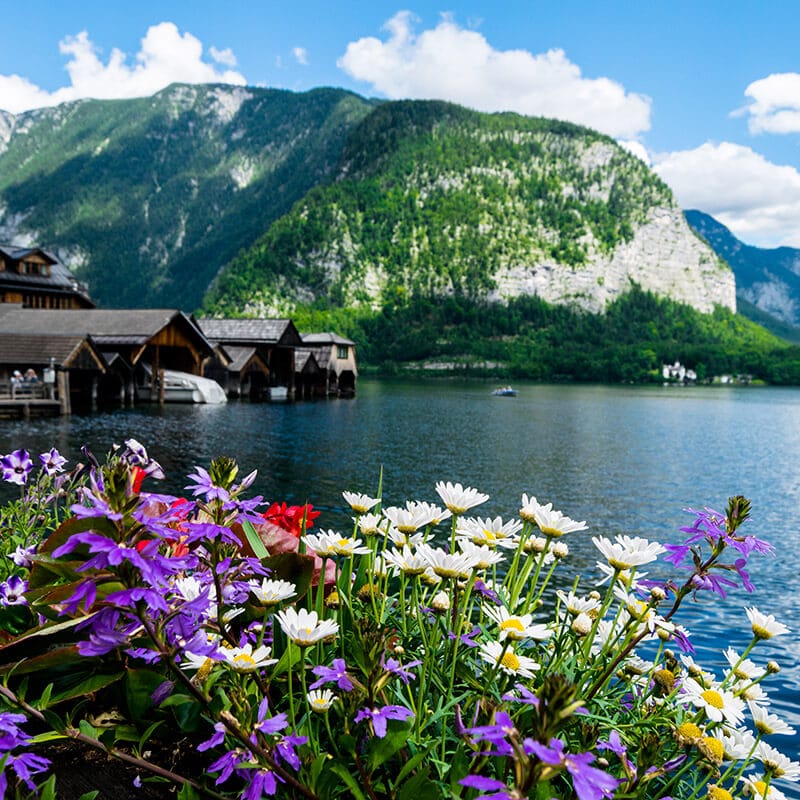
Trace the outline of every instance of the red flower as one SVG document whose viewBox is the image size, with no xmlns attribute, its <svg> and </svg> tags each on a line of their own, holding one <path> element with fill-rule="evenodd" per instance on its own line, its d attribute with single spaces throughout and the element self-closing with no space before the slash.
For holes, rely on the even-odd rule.
<svg viewBox="0 0 800 800">
<path fill-rule="evenodd" d="M 132 485 L 132 491 L 135 493 L 139 493 L 141 488 L 142 483 L 147 473 L 141 467 L 133 466 L 132 469 L 133 478 Z"/>
<path fill-rule="evenodd" d="M 313 522 L 321 513 L 313 510 L 312 504 L 288 506 L 284 503 L 273 503 L 263 514 L 264 519 L 290 533 L 299 539 L 303 533 L 313 527 Z"/>
</svg>

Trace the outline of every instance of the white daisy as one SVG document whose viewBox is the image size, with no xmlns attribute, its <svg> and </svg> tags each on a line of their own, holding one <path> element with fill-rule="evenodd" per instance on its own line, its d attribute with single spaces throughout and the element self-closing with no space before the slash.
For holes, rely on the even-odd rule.
<svg viewBox="0 0 800 800">
<path fill-rule="evenodd" d="M 518 534 L 522 527 L 522 523 L 518 520 L 512 520 L 504 523 L 500 516 L 493 519 L 469 518 L 460 520 L 457 529 L 457 535 L 461 538 L 468 539 L 478 545 L 487 545 L 493 548 L 497 546 L 508 549 L 515 549 L 518 544 Z"/>
<path fill-rule="evenodd" d="M 691 704 L 704 711 L 708 719 L 717 722 L 726 721 L 732 725 L 737 725 L 742 721 L 745 703 L 730 692 L 724 689 L 718 684 L 712 684 L 708 689 L 690 677 L 685 679 L 682 688 L 682 693 L 678 695 L 677 700 L 682 703 Z"/>
<path fill-rule="evenodd" d="M 758 666 L 750 659 L 743 659 L 733 648 L 729 647 L 724 652 L 725 657 L 732 669 L 734 677 L 739 680 L 757 680 L 766 674 L 766 669 Z"/>
<path fill-rule="evenodd" d="M 413 549 L 417 547 L 424 542 L 425 536 L 423 532 L 404 532 L 394 527 L 390 527 L 388 531 L 388 538 L 396 547 L 400 548 L 407 546 Z"/>
<path fill-rule="evenodd" d="M 755 757 L 761 761 L 765 769 L 772 777 L 781 778 L 792 781 L 797 781 L 800 777 L 800 762 L 792 761 L 773 747 L 763 741 L 759 741 L 754 753 Z"/>
<path fill-rule="evenodd" d="M 420 527 L 425 527 L 429 525 L 437 525 L 452 517 L 452 512 L 448 509 L 443 509 L 436 505 L 422 501 L 406 501 L 406 507 L 415 517 L 420 523 Z"/>
<path fill-rule="evenodd" d="M 793 735 L 797 732 L 790 726 L 776 715 L 769 713 L 764 707 L 751 702 L 749 706 L 756 730 L 763 735 L 781 734 L 788 735 Z"/>
<path fill-rule="evenodd" d="M 264 578 L 260 584 L 254 579 L 248 582 L 249 590 L 256 598 L 261 605 L 266 606 L 274 605 L 292 597 L 296 595 L 296 587 L 293 583 L 283 580 L 279 580 Z"/>
<path fill-rule="evenodd" d="M 386 563 L 394 567 L 407 575 L 413 576 L 422 574 L 428 565 L 427 561 L 420 553 L 414 553 L 408 545 L 404 545 L 401 551 L 396 550 L 388 551 L 384 551 L 383 557 Z"/>
<path fill-rule="evenodd" d="M 307 646 L 312 645 L 319 641 L 335 635 L 339 632 L 338 622 L 326 619 L 320 620 L 316 612 L 290 607 L 279 612 L 276 616 L 284 632 L 292 641 L 301 646 Z"/>
<path fill-rule="evenodd" d="M 786 796 L 771 783 L 768 785 L 763 776 L 756 775 L 742 777 L 741 780 L 744 785 L 744 790 L 746 795 L 751 795 L 758 800 L 786 800 Z"/>
<path fill-rule="evenodd" d="M 311 710 L 317 713 L 325 713 L 330 709 L 337 697 L 331 689 L 318 689 L 309 691 L 306 696 Z"/>
<path fill-rule="evenodd" d="M 494 550 L 487 545 L 478 545 L 471 541 L 466 539 L 459 540 L 459 547 L 461 552 L 476 559 L 475 569 L 482 570 L 487 570 L 492 566 L 505 561 L 503 554 Z"/>
<path fill-rule="evenodd" d="M 377 536 L 380 532 L 380 524 L 383 518 L 380 514 L 370 513 L 366 513 L 354 519 L 357 523 L 360 533 L 366 537 L 373 536 Z"/>
<path fill-rule="evenodd" d="M 640 537 L 632 537 L 625 535 L 617 535 L 615 543 L 605 537 L 593 537 L 592 541 L 609 563 L 615 569 L 624 570 L 656 560 L 659 554 L 666 552 L 664 547 L 656 542 L 652 542 Z"/>
<path fill-rule="evenodd" d="M 353 537 L 349 537 L 329 529 L 316 535 L 307 534 L 305 538 L 307 547 L 321 557 L 326 556 L 351 556 L 357 554 L 365 554 L 370 552 L 368 547 L 361 545 L 360 540 Z"/>
<path fill-rule="evenodd" d="M 585 521 L 577 522 L 565 515 L 560 511 L 552 509 L 552 503 L 545 506 L 541 506 L 534 511 L 534 515 L 536 523 L 543 535 L 549 538 L 558 538 L 569 533 L 580 531 L 589 529 Z"/>
<path fill-rule="evenodd" d="M 544 507 L 538 501 L 534 495 L 529 498 L 527 494 L 522 494 L 521 507 L 519 511 L 519 516 L 523 521 L 534 524 L 536 523 L 536 512 Z M 548 504 L 551 509 L 553 504 Z"/>
<path fill-rule="evenodd" d="M 381 501 L 379 498 L 372 498 L 367 495 L 355 492 L 343 491 L 342 496 L 356 514 L 365 514 Z"/>
<path fill-rule="evenodd" d="M 750 703 L 762 706 L 770 705 L 770 700 L 760 683 L 752 683 L 746 679 L 742 681 L 736 681 L 730 686 L 733 693 Z"/>
<path fill-rule="evenodd" d="M 741 730 L 733 728 L 718 728 L 713 731 L 713 735 L 719 740 L 722 745 L 725 759 L 730 760 L 740 760 L 748 757 L 753 750 L 756 744 L 755 738 L 749 730 Z"/>
<path fill-rule="evenodd" d="M 581 613 L 591 614 L 600 610 L 601 603 L 599 599 L 587 597 L 580 597 L 571 591 L 567 593 L 562 590 L 557 590 L 557 595 L 563 604 L 565 609 L 570 615 L 575 616 Z"/>
<path fill-rule="evenodd" d="M 458 578 L 465 579 L 469 578 L 477 563 L 477 557 L 463 553 L 448 553 L 441 549 L 432 547 L 426 544 L 421 544 L 418 548 L 418 552 L 426 561 L 435 574 L 443 578 Z"/>
<path fill-rule="evenodd" d="M 225 661 L 235 670 L 239 672 L 250 672 L 278 662 L 276 658 L 270 658 L 271 650 L 270 646 L 262 645 L 254 650 L 252 645 L 248 643 L 242 647 L 225 647 L 221 648 L 220 652 L 223 656 Z"/>
<path fill-rule="evenodd" d="M 489 495 L 484 494 L 471 487 L 464 488 L 461 483 L 441 482 L 436 483 L 436 490 L 446 507 L 454 514 L 459 515 L 464 513 L 471 508 L 475 506 L 483 503 L 489 499 Z"/>
<path fill-rule="evenodd" d="M 413 534 L 426 524 L 420 515 L 407 508 L 397 507 L 392 506 L 384 509 L 383 512 L 385 518 L 389 520 L 393 528 L 404 534 Z"/>
<path fill-rule="evenodd" d="M 534 672 L 540 669 L 540 665 L 532 658 L 520 655 L 515 652 L 512 646 L 504 644 L 498 641 L 490 641 L 480 645 L 481 656 L 489 663 L 500 668 L 505 673 L 511 675 L 532 678 Z"/>
<path fill-rule="evenodd" d="M 776 620 L 772 614 L 765 615 L 753 606 L 752 608 L 745 608 L 746 613 L 751 623 L 753 634 L 759 639 L 769 639 L 775 636 L 791 632 L 789 628 Z"/>
<path fill-rule="evenodd" d="M 500 630 L 499 641 L 507 639 L 518 641 L 530 638 L 539 641 L 544 641 L 552 635 L 552 631 L 544 624 L 533 623 L 531 614 L 517 615 L 511 613 L 504 607 L 491 607 L 487 606 L 485 610 L 487 615 L 498 624 Z"/>
</svg>

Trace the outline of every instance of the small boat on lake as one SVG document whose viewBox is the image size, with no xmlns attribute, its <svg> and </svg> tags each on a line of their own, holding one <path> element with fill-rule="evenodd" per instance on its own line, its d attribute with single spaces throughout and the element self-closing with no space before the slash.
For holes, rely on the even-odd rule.
<svg viewBox="0 0 800 800">
<path fill-rule="evenodd" d="M 165 369 L 161 371 L 163 375 L 163 401 L 169 403 L 190 403 L 223 404 L 227 402 L 227 397 L 223 389 L 217 382 L 210 379 L 183 372 Z M 152 388 L 152 380 L 150 384 L 138 387 L 138 395 L 141 400 L 156 402 L 159 398 L 158 387 Z"/>
<path fill-rule="evenodd" d="M 506 397 L 515 396 L 518 394 L 517 390 L 512 388 L 511 386 L 499 387 L 490 393 L 494 396 L 502 396 Z"/>
</svg>

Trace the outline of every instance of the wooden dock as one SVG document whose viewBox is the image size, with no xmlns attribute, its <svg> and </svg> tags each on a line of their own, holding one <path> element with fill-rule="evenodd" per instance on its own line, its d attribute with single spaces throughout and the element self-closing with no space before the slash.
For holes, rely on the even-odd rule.
<svg viewBox="0 0 800 800">
<path fill-rule="evenodd" d="M 20 386 L 12 386 L 7 382 L 2 382 L 0 386 L 0 417 L 13 417 L 28 418 L 32 416 L 53 416 L 63 413 L 62 404 L 59 400 L 55 398 L 52 385 L 40 383 Z"/>
</svg>

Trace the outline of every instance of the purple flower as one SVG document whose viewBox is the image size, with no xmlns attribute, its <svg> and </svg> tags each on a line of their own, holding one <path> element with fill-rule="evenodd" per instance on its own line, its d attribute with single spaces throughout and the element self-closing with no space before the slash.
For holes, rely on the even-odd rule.
<svg viewBox="0 0 800 800">
<path fill-rule="evenodd" d="M 296 749 L 307 742 L 308 738 L 304 736 L 290 735 L 281 738 L 274 746 L 274 754 L 277 762 L 283 761 L 293 767 L 296 771 L 300 769 L 301 761 Z"/>
<path fill-rule="evenodd" d="M 497 592 L 487 586 L 483 580 L 478 579 L 475 582 L 473 587 L 474 591 L 481 595 L 496 605 L 502 605 L 503 602 Z"/>
<path fill-rule="evenodd" d="M 589 765 L 596 758 L 592 753 L 572 754 L 564 753 L 564 744 L 561 740 L 554 738 L 550 740 L 549 747 L 530 739 L 526 739 L 523 744 L 526 753 L 535 755 L 544 763 L 565 768 L 572 777 L 574 790 L 579 800 L 600 800 L 604 797 L 612 797 L 615 788 L 621 783 L 617 779 L 605 772 Z"/>
<path fill-rule="evenodd" d="M 482 632 L 480 626 L 474 626 L 471 631 L 458 637 L 460 639 L 461 643 L 470 648 L 475 648 L 479 646 L 473 639 Z M 449 631 L 448 636 L 453 641 L 456 637 L 455 632 Z"/>
<path fill-rule="evenodd" d="M 226 730 L 224 724 L 218 721 L 214 726 L 214 734 L 208 739 L 198 745 L 196 750 L 203 752 L 224 742 Z"/>
<path fill-rule="evenodd" d="M 491 792 L 478 795 L 477 800 L 500 800 L 501 797 L 507 800 L 515 800 L 520 796 L 517 792 L 511 789 L 502 781 L 477 775 L 469 775 L 464 778 L 459 780 L 460 784 L 486 792 Z"/>
<path fill-rule="evenodd" d="M 25 484 L 33 465 L 28 452 L 24 450 L 20 449 L 7 455 L 0 457 L 0 468 L 2 471 L 2 477 L 4 481 L 17 484 L 21 486 Z"/>
<path fill-rule="evenodd" d="M 6 607 L 16 605 L 28 605 L 25 593 L 28 588 L 28 582 L 17 575 L 12 575 L 7 581 L 0 583 L 0 604 Z"/>
<path fill-rule="evenodd" d="M 508 714 L 502 711 L 497 711 L 494 716 L 494 723 L 490 725 L 478 726 L 468 728 L 466 732 L 470 734 L 475 741 L 484 741 L 490 743 L 494 749 L 483 751 L 481 755 L 493 755 L 508 756 L 513 755 L 514 750 L 507 738 L 517 736 L 518 732 L 513 721 Z"/>
<path fill-rule="evenodd" d="M 204 495 L 207 501 L 211 501 L 216 499 L 226 503 L 230 498 L 228 491 L 215 485 L 208 471 L 199 466 L 195 467 L 196 472 L 186 476 L 195 482 L 183 488 L 187 490 L 191 490 L 194 496 Z"/>
<path fill-rule="evenodd" d="M 410 680 L 416 677 L 409 669 L 422 663 L 420 660 L 415 660 L 403 666 L 400 662 L 393 658 L 389 658 L 384 665 L 384 669 L 389 672 L 399 676 L 404 683 L 408 684 Z"/>
<path fill-rule="evenodd" d="M 18 747 L 26 746 L 32 740 L 19 728 L 20 723 L 26 722 L 26 717 L 22 714 L 6 712 L 0 712 L 0 759 L 5 767 L 11 767 L 18 779 L 24 782 L 31 791 L 35 791 L 36 787 L 32 780 L 32 776 L 45 771 L 50 765 L 50 761 L 43 757 L 30 753 L 13 754 L 10 751 Z M 7 779 L 0 767 L 0 797 L 4 797 L 7 786 Z"/>
<path fill-rule="evenodd" d="M 338 658 L 333 660 L 333 667 L 317 666 L 312 669 L 313 673 L 318 676 L 318 680 L 314 681 L 309 688 L 313 690 L 318 688 L 328 683 L 335 681 L 340 689 L 347 692 L 352 691 L 354 687 L 352 682 L 346 672 L 347 668 L 344 659 Z"/>
<path fill-rule="evenodd" d="M 506 693 L 501 698 L 501 700 L 532 705 L 536 708 L 539 708 L 540 699 L 522 684 L 519 683 L 514 685 L 520 695 L 517 695 Z"/>
<path fill-rule="evenodd" d="M 64 471 L 63 466 L 68 460 L 59 454 L 58 449 L 52 448 L 46 453 L 42 453 L 38 456 L 44 471 L 49 477 Z"/>
<path fill-rule="evenodd" d="M 18 566 L 26 568 L 30 568 L 32 565 L 32 556 L 35 554 L 36 550 L 35 546 L 24 547 L 20 545 L 8 557 Z"/>
<path fill-rule="evenodd" d="M 277 789 L 277 783 L 275 774 L 271 770 L 263 769 L 247 770 L 248 785 L 241 795 L 242 800 L 260 800 L 265 796 L 273 796 Z"/>
<path fill-rule="evenodd" d="M 384 738 L 387 730 L 387 720 L 391 719 L 400 720 L 404 720 L 413 716 L 413 712 L 404 707 L 396 705 L 388 705 L 381 708 L 363 708 L 357 714 L 354 721 L 357 723 L 366 719 L 370 720 L 375 734 L 379 738 Z"/>
<path fill-rule="evenodd" d="M 706 590 L 720 595 L 723 599 L 728 596 L 724 588 L 726 586 L 736 588 L 737 586 L 736 582 L 731 580 L 714 575 L 709 572 L 704 572 L 693 575 L 691 579 L 691 584 L 695 591 L 700 590 Z"/>
<path fill-rule="evenodd" d="M 236 748 L 233 750 L 229 751 L 223 755 L 207 768 L 207 772 L 221 772 L 215 783 L 217 786 L 227 780 L 239 765 L 249 760 L 249 754 L 241 748 Z"/>
</svg>

